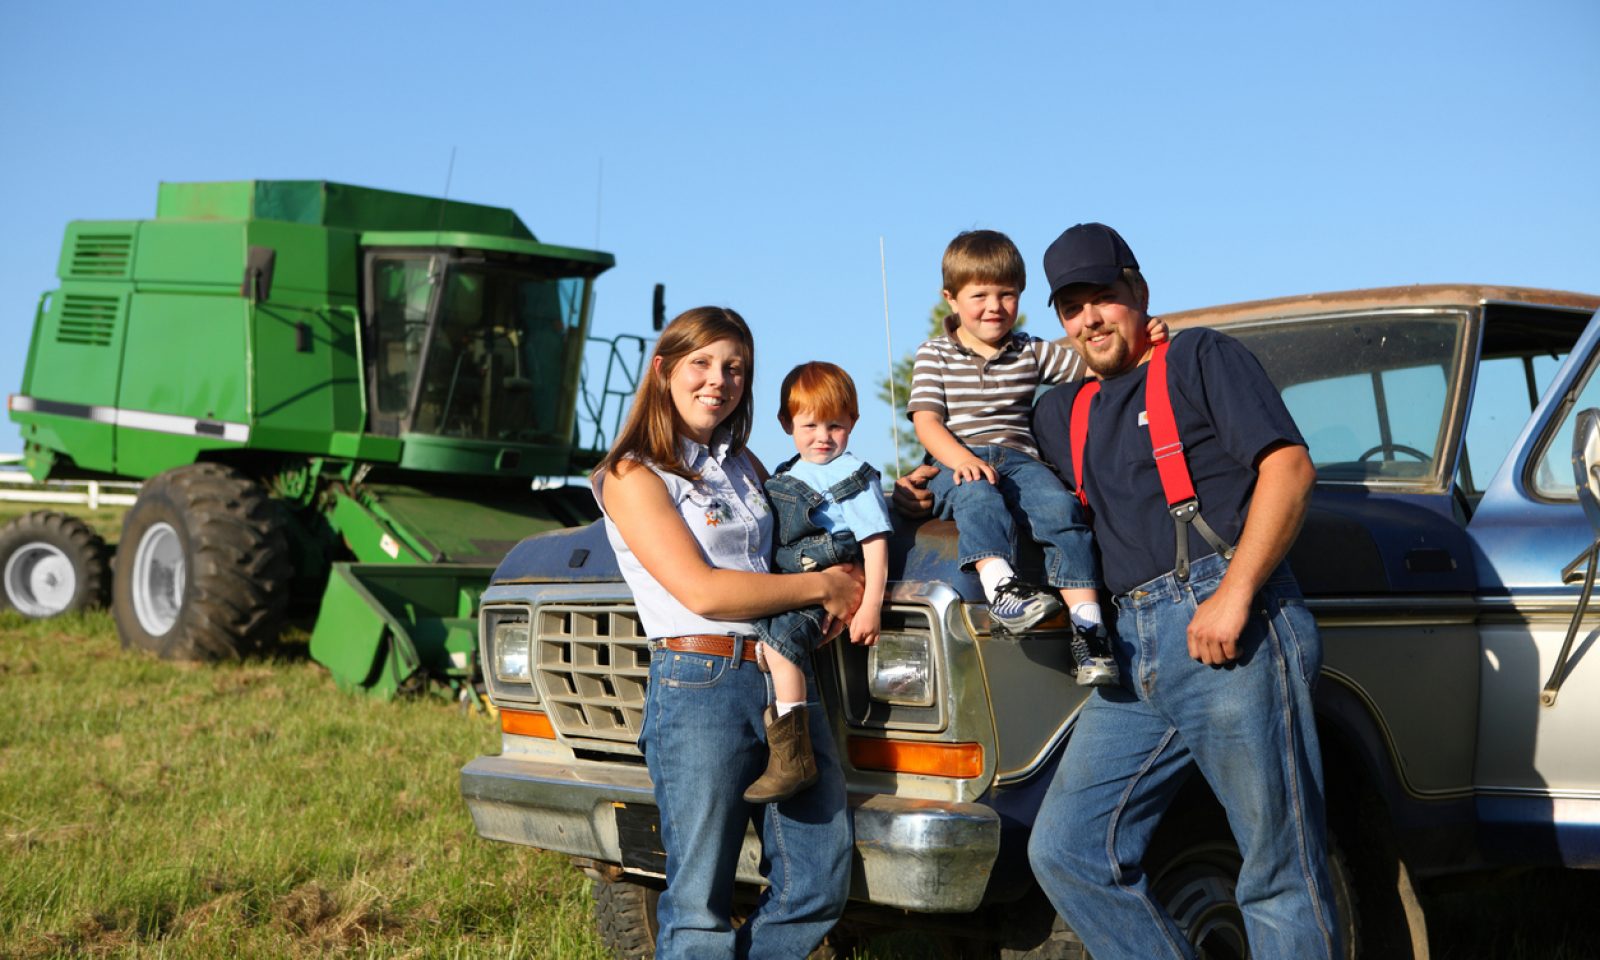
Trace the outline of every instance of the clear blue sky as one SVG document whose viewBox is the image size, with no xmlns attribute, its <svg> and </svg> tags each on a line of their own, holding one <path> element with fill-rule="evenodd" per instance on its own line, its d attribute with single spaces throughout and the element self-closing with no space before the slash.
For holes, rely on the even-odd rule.
<svg viewBox="0 0 1600 960">
<path fill-rule="evenodd" d="M 1600 292 L 1600 4 L 1590 0 L 1292 3 L 847 3 L 709 5 L 694 3 L 92 3 L 66 1 L 0 5 L 0 212 L 0 394 L 17 390 L 37 296 L 50 287 L 67 220 L 151 217 L 160 180 L 326 179 L 437 196 L 455 150 L 451 197 L 514 208 L 543 241 L 611 250 L 619 263 L 599 284 L 595 332 L 646 331 L 652 284 L 665 282 L 669 312 L 705 303 L 732 305 L 750 319 L 758 340 L 756 450 L 771 464 L 793 450 L 774 419 L 780 376 L 801 359 L 830 358 L 853 372 L 868 398 L 887 368 L 878 241 L 884 238 L 895 354 L 915 348 L 939 289 L 939 253 L 957 231 L 984 226 L 1009 232 L 1025 253 L 1032 281 L 1023 301 L 1036 333 L 1048 332 L 1039 255 L 1061 228 L 1089 219 L 1118 226 L 1139 254 L 1158 311 L 1286 294 L 1418 282 L 1497 282 Z M 870 403 L 853 446 L 874 463 L 890 458 L 888 411 Z M 21 450 L 14 425 L 0 422 L 0 452 Z"/>
</svg>

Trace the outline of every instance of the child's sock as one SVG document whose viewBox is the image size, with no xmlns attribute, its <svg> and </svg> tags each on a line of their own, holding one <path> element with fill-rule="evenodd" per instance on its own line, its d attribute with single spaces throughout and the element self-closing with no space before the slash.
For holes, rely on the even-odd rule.
<svg viewBox="0 0 1600 960">
<path fill-rule="evenodd" d="M 990 603 L 994 602 L 997 589 L 1001 583 L 1010 578 L 1014 577 L 1014 571 L 1008 562 L 1001 558 L 992 558 L 982 564 L 977 572 L 986 597 Z"/>
<path fill-rule="evenodd" d="M 1101 608 L 1098 602 L 1092 601 L 1086 601 L 1075 605 L 1071 608 L 1070 615 L 1073 622 L 1081 628 L 1090 629 L 1101 625 L 1103 621 Z"/>
<path fill-rule="evenodd" d="M 778 717 L 782 717 L 797 707 L 802 706 L 805 701 L 789 701 L 775 700 L 774 705 Z"/>
</svg>

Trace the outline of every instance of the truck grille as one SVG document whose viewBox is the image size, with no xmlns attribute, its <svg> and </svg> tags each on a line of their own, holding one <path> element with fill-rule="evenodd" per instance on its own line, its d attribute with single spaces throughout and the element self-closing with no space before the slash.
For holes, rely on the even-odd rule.
<svg viewBox="0 0 1600 960">
<path fill-rule="evenodd" d="M 540 696 L 557 733 L 574 746 L 637 756 L 641 755 L 636 744 L 642 721 L 650 658 L 647 640 L 634 608 L 625 605 L 591 606 L 553 604 L 538 607 L 533 642 L 536 680 Z"/>
</svg>

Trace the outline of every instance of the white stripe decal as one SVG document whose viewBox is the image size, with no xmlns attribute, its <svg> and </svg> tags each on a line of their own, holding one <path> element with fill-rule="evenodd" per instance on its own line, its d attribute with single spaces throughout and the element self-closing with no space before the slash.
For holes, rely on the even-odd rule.
<svg viewBox="0 0 1600 960">
<path fill-rule="evenodd" d="M 248 424 L 209 420 L 202 421 L 197 418 L 140 411 L 122 410 L 113 407 L 70 404 L 62 405 L 82 408 L 86 412 L 80 416 L 99 423 L 176 435 L 203 437 L 242 444 L 249 442 L 250 428 Z M 11 409 L 24 412 L 39 412 L 35 398 L 22 395 L 12 395 Z M 75 415 L 60 413 L 56 415 Z"/>
</svg>

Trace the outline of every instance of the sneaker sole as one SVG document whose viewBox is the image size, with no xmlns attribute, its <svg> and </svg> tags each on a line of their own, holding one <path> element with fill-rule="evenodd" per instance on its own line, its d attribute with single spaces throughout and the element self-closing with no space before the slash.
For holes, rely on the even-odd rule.
<svg viewBox="0 0 1600 960">
<path fill-rule="evenodd" d="M 1091 686 L 1114 685 L 1120 682 L 1120 672 L 1114 660 L 1095 658 L 1079 665 L 1076 674 L 1076 683 L 1080 686 Z"/>
<path fill-rule="evenodd" d="M 992 609 L 990 614 L 992 623 L 997 624 L 1009 632 L 1014 633 L 1023 632 L 1061 612 L 1063 608 L 1058 604 L 1048 605 L 1042 609 L 1018 619 L 1012 620 L 1003 619 L 993 614 Z"/>
</svg>

